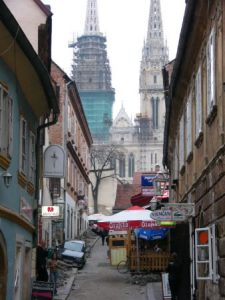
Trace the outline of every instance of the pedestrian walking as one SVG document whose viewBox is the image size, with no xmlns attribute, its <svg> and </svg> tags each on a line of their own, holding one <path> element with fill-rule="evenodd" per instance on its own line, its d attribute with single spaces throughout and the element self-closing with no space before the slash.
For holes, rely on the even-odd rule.
<svg viewBox="0 0 225 300">
<path fill-rule="evenodd" d="M 52 255 L 51 259 L 49 260 L 48 264 L 50 271 L 50 282 L 54 283 L 54 295 L 58 294 L 57 293 L 57 288 L 58 272 L 58 265 L 57 254 L 54 252 Z"/>
<path fill-rule="evenodd" d="M 36 259 L 36 269 L 37 273 L 36 280 L 38 281 L 42 281 L 47 282 L 48 280 L 48 274 L 46 265 L 47 263 L 48 252 L 46 248 L 45 247 L 45 241 L 41 241 L 39 245 L 37 246 Z"/>
<path fill-rule="evenodd" d="M 105 240 L 108 235 L 108 231 L 106 230 L 102 229 L 100 230 L 100 234 L 102 241 L 102 245 L 106 244 L 105 243 Z"/>
<path fill-rule="evenodd" d="M 178 257 L 177 253 L 173 252 L 170 257 L 168 266 L 166 270 L 168 272 L 169 282 L 171 293 L 171 300 L 178 300 L 177 295 L 179 283 L 179 266 Z"/>
</svg>

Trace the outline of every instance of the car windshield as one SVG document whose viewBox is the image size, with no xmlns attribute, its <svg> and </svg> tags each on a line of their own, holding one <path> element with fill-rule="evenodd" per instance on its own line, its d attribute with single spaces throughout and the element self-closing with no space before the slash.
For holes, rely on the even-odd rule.
<svg viewBox="0 0 225 300">
<path fill-rule="evenodd" d="M 64 247 L 66 249 L 74 251 L 82 252 L 83 244 L 78 242 L 67 241 L 69 242 L 65 242 Z"/>
</svg>

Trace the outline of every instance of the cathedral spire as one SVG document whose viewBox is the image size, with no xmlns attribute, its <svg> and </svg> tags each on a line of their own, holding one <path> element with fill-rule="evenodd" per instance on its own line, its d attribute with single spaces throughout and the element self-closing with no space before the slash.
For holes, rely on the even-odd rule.
<svg viewBox="0 0 225 300">
<path fill-rule="evenodd" d="M 161 5 L 160 0 L 151 0 L 149 16 L 148 27 L 147 42 L 157 39 L 158 40 L 160 39 L 163 43 L 164 38 L 163 33 L 163 28 L 161 10 Z"/>
<path fill-rule="evenodd" d="M 85 26 L 84 35 L 100 35 L 99 22 L 98 13 L 98 9 L 97 0 L 87 0 L 87 4 L 86 17 Z"/>
</svg>

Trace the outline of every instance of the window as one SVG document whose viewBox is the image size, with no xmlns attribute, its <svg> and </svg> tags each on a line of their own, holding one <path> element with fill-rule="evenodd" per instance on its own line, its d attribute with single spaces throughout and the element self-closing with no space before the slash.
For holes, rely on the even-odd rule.
<svg viewBox="0 0 225 300">
<path fill-rule="evenodd" d="M 202 101 L 201 84 L 201 65 L 198 69 L 195 80 L 195 119 L 196 127 L 195 136 L 197 139 L 199 135 L 202 131 Z"/>
<path fill-rule="evenodd" d="M 153 78 L 155 79 L 153 79 L 154 83 L 157 83 L 157 76 L 155 74 Z"/>
<path fill-rule="evenodd" d="M 50 192 L 52 195 L 52 197 L 60 197 L 61 191 L 60 182 L 60 178 L 49 178 L 49 188 Z"/>
<path fill-rule="evenodd" d="M 181 169 L 184 165 L 184 117 L 183 115 L 180 121 L 179 136 L 179 168 L 181 171 Z"/>
<path fill-rule="evenodd" d="M 135 164 L 134 157 L 135 156 L 131 153 L 129 156 L 129 164 L 128 168 L 129 166 L 128 171 L 128 175 L 129 177 L 133 177 Z"/>
<path fill-rule="evenodd" d="M 35 161 L 36 163 L 35 156 L 35 135 L 30 130 L 29 135 L 29 178 L 30 182 L 34 183 L 35 179 Z"/>
<path fill-rule="evenodd" d="M 123 155 L 121 155 L 119 161 L 119 176 L 121 177 L 125 177 L 125 156 Z"/>
<path fill-rule="evenodd" d="M 195 231 L 195 260 L 196 274 L 196 278 L 199 280 L 206 280 L 211 279 L 214 283 L 218 283 L 218 265 L 217 267 L 218 261 L 217 256 L 218 256 L 217 252 L 215 224 L 212 224 L 211 226 L 203 228 L 196 228 Z"/>
<path fill-rule="evenodd" d="M 158 117 L 159 111 L 158 113 L 159 105 L 159 98 L 157 97 L 158 98 L 153 98 L 151 99 L 152 109 L 152 115 L 153 129 L 157 129 L 159 124 L 158 123 Z"/>
<path fill-rule="evenodd" d="M 0 154 L 2 154 L 10 158 L 12 157 L 12 141 L 13 125 L 12 116 L 13 102 L 11 98 L 9 97 L 7 89 L 0 84 Z"/>
<path fill-rule="evenodd" d="M 21 115 L 20 122 L 20 170 L 25 176 L 27 171 L 26 169 L 27 161 L 27 159 L 26 161 L 27 155 L 27 122 Z"/>
<path fill-rule="evenodd" d="M 212 28 L 207 45 L 207 91 L 207 114 L 209 114 L 215 104 L 215 30 L 213 29 Z"/>
<path fill-rule="evenodd" d="M 186 126 L 187 144 L 187 155 L 189 155 L 192 151 L 192 101 L 191 92 L 188 97 L 186 113 Z"/>
</svg>

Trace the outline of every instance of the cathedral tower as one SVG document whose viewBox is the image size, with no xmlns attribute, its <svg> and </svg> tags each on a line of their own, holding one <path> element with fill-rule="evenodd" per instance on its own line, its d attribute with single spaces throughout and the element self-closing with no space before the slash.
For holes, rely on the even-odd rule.
<svg viewBox="0 0 225 300">
<path fill-rule="evenodd" d="M 143 47 L 140 71 L 140 80 L 139 84 L 140 100 L 140 109 L 141 117 L 150 121 L 149 125 L 154 138 L 161 142 L 163 139 L 165 109 L 165 104 L 163 88 L 162 68 L 168 61 L 168 49 L 165 44 L 164 39 L 160 0 L 151 0 L 148 25 L 147 37 Z"/>
<path fill-rule="evenodd" d="M 106 38 L 100 31 L 98 13 L 97 0 L 88 0 L 87 5 L 85 27 L 83 35 L 77 38 L 77 41 L 69 45 L 74 49 L 74 55 L 72 69 L 72 77 L 75 81 L 78 89 L 92 136 L 95 142 L 104 142 L 108 140 L 109 134 L 109 129 L 112 123 L 112 110 L 115 97 L 115 92 L 111 85 L 111 72 L 108 57 L 107 59 L 106 42 Z"/>
</svg>

